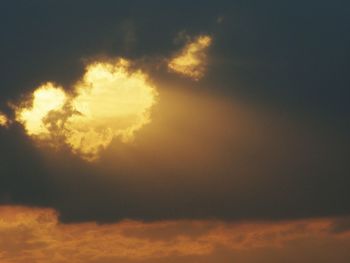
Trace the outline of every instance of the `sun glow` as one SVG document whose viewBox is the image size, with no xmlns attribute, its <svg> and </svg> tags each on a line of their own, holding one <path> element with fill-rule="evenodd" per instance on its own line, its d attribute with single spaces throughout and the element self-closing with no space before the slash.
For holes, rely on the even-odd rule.
<svg viewBox="0 0 350 263">
<path fill-rule="evenodd" d="M 49 130 L 44 120 L 49 112 L 61 109 L 65 103 L 67 98 L 62 88 L 53 84 L 51 82 L 42 85 L 34 91 L 32 98 L 32 106 L 28 107 L 19 108 L 16 114 L 16 120 L 24 124 L 27 132 L 30 135 L 48 136 Z"/>
<path fill-rule="evenodd" d="M 150 110 L 156 101 L 157 93 L 155 87 L 149 83 L 147 75 L 141 71 L 131 71 L 127 60 L 119 59 L 114 63 L 96 62 L 87 66 L 85 75 L 74 87 L 73 95 L 64 92 L 61 87 L 56 87 L 51 83 L 44 84 L 33 92 L 32 105 L 28 107 L 28 102 L 21 103 L 16 112 L 16 120 L 23 124 L 28 134 L 38 139 L 44 139 L 51 144 L 64 144 L 69 146 L 73 152 L 88 160 L 94 160 L 98 158 L 100 150 L 106 148 L 116 136 L 123 142 L 128 142 L 132 140 L 135 132 L 150 121 Z"/>
</svg>

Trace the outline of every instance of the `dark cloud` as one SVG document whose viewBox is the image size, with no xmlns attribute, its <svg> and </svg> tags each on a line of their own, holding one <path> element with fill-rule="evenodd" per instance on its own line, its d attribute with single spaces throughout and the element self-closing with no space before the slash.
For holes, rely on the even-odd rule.
<svg viewBox="0 0 350 263">
<path fill-rule="evenodd" d="M 208 74 L 201 82 L 194 83 L 170 74 L 166 69 L 148 69 L 162 96 L 151 124 L 140 131 L 135 143 L 130 145 L 114 144 L 98 164 L 88 164 L 64 150 L 57 153 L 51 149 L 39 150 L 18 126 L 0 130 L 0 202 L 55 207 L 64 222 L 94 220 L 105 222 L 128 218 L 151 220 L 183 218 L 259 219 L 272 219 L 340 215 L 350 214 L 349 198 L 349 117 L 348 90 L 349 46 L 347 4 L 336 1 L 330 6 L 324 1 L 294 2 L 262 1 L 204 1 L 200 3 L 151 1 L 8 1 L 0 7 L 1 53 L 0 110 L 10 113 L 7 102 L 15 100 L 45 81 L 55 81 L 68 87 L 81 76 L 84 68 L 84 60 L 100 56 L 125 56 L 138 60 L 167 57 L 182 47 L 174 41 L 178 33 L 185 30 L 187 34 L 212 33 L 213 39 Z M 216 22 L 218 17 L 224 17 L 220 25 Z"/>
<path fill-rule="evenodd" d="M 3 175 L 9 183 L 3 186 L 7 197 L 4 202 L 50 206 L 56 208 L 64 222 L 93 220 L 108 222 L 128 218 L 148 220 L 191 218 L 250 219 L 281 219 L 319 216 L 342 215 L 349 213 L 347 186 L 349 167 L 346 161 L 349 148 L 343 145 L 344 137 L 334 131 L 319 131 L 317 127 L 299 123 L 274 113 L 268 113 L 233 102 L 205 95 L 200 92 L 161 92 L 162 100 L 155 110 L 152 122 L 136 135 L 135 143 L 130 144 L 114 143 L 98 163 L 90 164 L 67 152 L 37 148 L 20 133 L 14 135 L 11 129 L 4 131 L 2 138 L 8 152 L 2 151 Z"/>
<path fill-rule="evenodd" d="M 1 146 L 0 155 L 0 176 L 1 180 L 0 193 L 0 201 L 2 204 L 9 203 L 25 202 L 29 205 L 46 205 L 50 202 L 49 199 L 47 187 L 51 178 L 47 177 L 48 173 L 43 166 L 43 161 L 37 151 L 29 140 L 28 137 L 23 134 L 22 128 L 18 127 L 12 127 L 11 130 L 0 129 L 0 142 Z"/>
<path fill-rule="evenodd" d="M 344 217 L 339 219 L 334 222 L 331 228 L 331 231 L 335 233 L 345 233 L 349 231 L 350 231 L 350 217 Z"/>
</svg>

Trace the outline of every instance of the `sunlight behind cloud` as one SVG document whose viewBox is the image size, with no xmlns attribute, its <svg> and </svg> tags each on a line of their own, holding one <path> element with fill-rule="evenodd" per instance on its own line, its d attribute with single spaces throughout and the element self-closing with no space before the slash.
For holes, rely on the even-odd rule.
<svg viewBox="0 0 350 263">
<path fill-rule="evenodd" d="M 52 111 L 61 109 L 67 100 L 66 95 L 61 87 L 57 86 L 50 82 L 49 82 L 42 85 L 34 91 L 32 101 L 32 105 L 28 107 L 27 106 L 18 108 L 16 115 L 16 120 L 24 124 L 26 130 L 29 135 L 37 135 L 41 136 L 50 134 L 48 128 L 44 122 L 44 118 Z"/>
<path fill-rule="evenodd" d="M 127 60 L 120 59 L 113 63 L 96 62 L 87 66 L 85 75 L 74 87 L 74 95 L 66 94 L 61 87 L 57 87 L 50 83 L 44 84 L 34 91 L 31 105 L 26 101 L 16 108 L 16 120 L 23 124 L 28 134 L 39 140 L 45 139 L 49 143 L 58 146 L 62 144 L 68 145 L 72 151 L 87 160 L 97 160 L 100 150 L 106 148 L 116 136 L 123 142 L 133 140 L 134 132 L 150 121 L 150 109 L 155 104 L 157 95 L 155 88 L 148 82 L 146 74 L 141 71 L 131 71 Z"/>
<path fill-rule="evenodd" d="M 168 63 L 168 68 L 172 71 L 184 75 L 193 79 L 198 80 L 204 76 L 204 74 L 207 62 L 207 50 L 212 42 L 212 38 L 207 35 L 201 35 L 196 38 L 192 41 L 187 44 L 180 53 L 173 57 Z"/>
<path fill-rule="evenodd" d="M 73 99 L 72 104 L 73 109 L 79 113 L 72 116 L 67 122 L 68 133 L 66 142 L 71 146 L 73 150 L 87 156 L 92 154 L 92 159 L 98 151 L 100 147 L 105 148 L 116 135 L 124 142 L 128 142 L 133 138 L 134 132 L 150 121 L 150 109 L 155 102 L 156 94 L 155 88 L 147 83 L 147 76 L 140 71 L 129 73 L 127 60 L 120 60 L 117 64 L 101 63 L 96 63 L 89 66 L 85 75 L 82 81 L 76 85 L 77 96 Z"/>
</svg>

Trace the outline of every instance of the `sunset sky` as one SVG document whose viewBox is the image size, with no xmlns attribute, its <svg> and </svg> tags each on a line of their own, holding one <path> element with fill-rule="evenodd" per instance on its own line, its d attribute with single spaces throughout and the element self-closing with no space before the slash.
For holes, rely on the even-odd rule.
<svg viewBox="0 0 350 263">
<path fill-rule="evenodd" d="M 3 0 L 0 4 L 0 263 L 329 263 L 350 263 L 350 73 L 350 4 L 345 1 L 256 1 L 236 0 L 188 1 L 152 0 L 148 1 L 76 0 Z"/>
</svg>

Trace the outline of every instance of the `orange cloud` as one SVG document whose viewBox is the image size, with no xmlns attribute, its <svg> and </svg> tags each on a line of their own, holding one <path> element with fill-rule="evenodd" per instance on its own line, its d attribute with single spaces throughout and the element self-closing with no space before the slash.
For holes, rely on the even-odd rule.
<svg viewBox="0 0 350 263">
<path fill-rule="evenodd" d="M 246 253 L 243 251 L 279 249 L 287 247 L 296 242 L 303 242 L 313 240 L 334 240 L 334 242 L 346 242 L 350 245 L 350 237 L 349 232 L 340 235 L 332 232 L 334 221 L 330 219 L 302 220 L 288 222 L 264 223 L 228 223 L 210 220 L 198 221 L 186 221 L 186 220 L 145 223 L 134 221 L 125 221 L 120 223 L 97 225 L 96 223 L 62 224 L 58 222 L 55 210 L 8 206 L 1 206 L 0 211 L 0 262 L 6 263 L 31 262 L 43 263 L 74 262 L 97 262 L 101 263 L 110 262 L 149 262 L 177 257 L 192 257 L 213 256 L 219 248 L 233 252 Z"/>
</svg>

